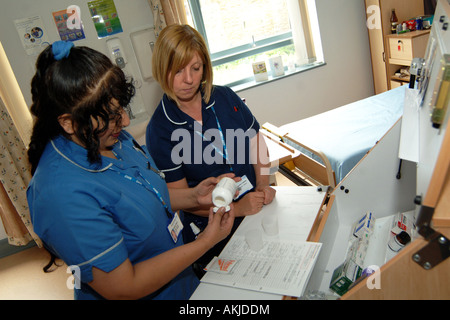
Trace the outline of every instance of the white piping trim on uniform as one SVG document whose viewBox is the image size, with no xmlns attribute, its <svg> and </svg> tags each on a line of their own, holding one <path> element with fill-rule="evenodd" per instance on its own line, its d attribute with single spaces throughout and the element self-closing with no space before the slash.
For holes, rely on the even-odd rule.
<svg viewBox="0 0 450 320">
<path fill-rule="evenodd" d="M 206 109 L 208 109 L 215 105 L 215 100 L 211 105 L 207 106 Z"/>
<path fill-rule="evenodd" d="M 162 105 L 164 113 L 167 119 L 172 123 L 176 125 L 182 125 L 187 124 L 187 121 L 181 123 L 177 122 L 174 121 L 170 119 L 166 111 L 165 105 L 163 100 L 162 102 Z"/>
<path fill-rule="evenodd" d="M 174 171 L 182 167 L 182 165 L 180 165 L 174 168 L 162 170 L 159 171 L 163 172 L 167 172 Z"/>
<path fill-rule="evenodd" d="M 53 140 L 50 140 L 51 143 L 56 152 L 60 155 L 65 159 L 74 165 L 84 170 L 89 172 L 96 173 L 105 171 L 111 167 L 112 165 L 113 167 L 113 163 L 111 163 L 105 167 L 101 169 L 97 170 L 94 170 L 86 168 L 78 164 L 69 158 L 60 151 L 55 145 Z"/>
<path fill-rule="evenodd" d="M 103 252 L 97 255 L 91 259 L 82 263 L 77 265 L 79 267 L 83 266 L 84 265 L 89 264 L 99 258 L 111 251 L 115 248 L 121 243 L 123 242 L 124 238 L 122 237 L 120 241 L 119 241 L 115 244 Z"/>
<path fill-rule="evenodd" d="M 252 128 L 255 122 L 255 118 L 253 115 L 253 121 L 251 125 L 246 131 L 247 132 Z"/>
</svg>

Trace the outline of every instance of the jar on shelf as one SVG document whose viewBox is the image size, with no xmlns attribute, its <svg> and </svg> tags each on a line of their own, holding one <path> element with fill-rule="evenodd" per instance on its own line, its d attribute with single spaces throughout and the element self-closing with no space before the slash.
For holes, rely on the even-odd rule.
<svg viewBox="0 0 450 320">
<path fill-rule="evenodd" d="M 404 248 L 411 240 L 411 239 L 410 235 L 407 232 L 403 231 L 396 235 L 389 241 L 388 246 L 392 251 L 397 252 Z"/>
</svg>

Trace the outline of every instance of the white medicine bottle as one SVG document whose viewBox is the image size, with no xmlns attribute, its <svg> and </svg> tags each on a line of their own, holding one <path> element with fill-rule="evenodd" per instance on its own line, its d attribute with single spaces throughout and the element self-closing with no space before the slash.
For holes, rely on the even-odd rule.
<svg viewBox="0 0 450 320">
<path fill-rule="evenodd" d="M 212 193 L 212 199 L 213 203 L 217 208 L 226 207 L 226 211 L 229 211 L 229 204 L 232 202 L 237 190 L 237 186 L 236 182 L 232 179 L 227 177 L 223 177 L 216 186 Z"/>
</svg>

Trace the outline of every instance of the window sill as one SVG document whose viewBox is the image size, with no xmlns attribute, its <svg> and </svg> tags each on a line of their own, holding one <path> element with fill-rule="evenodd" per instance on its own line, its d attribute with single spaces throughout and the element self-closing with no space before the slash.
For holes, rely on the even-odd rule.
<svg viewBox="0 0 450 320">
<path fill-rule="evenodd" d="M 275 81 L 289 77 L 293 75 L 307 71 L 313 69 L 326 65 L 326 63 L 324 62 L 316 62 L 311 64 L 300 66 L 301 67 L 296 67 L 296 70 L 291 72 L 287 71 L 284 75 L 280 76 L 276 76 L 276 77 L 269 75 L 268 80 L 256 82 L 253 77 L 253 79 L 241 84 L 233 85 L 229 86 L 233 89 L 233 91 L 237 92 L 241 91 L 266 84 Z"/>
</svg>

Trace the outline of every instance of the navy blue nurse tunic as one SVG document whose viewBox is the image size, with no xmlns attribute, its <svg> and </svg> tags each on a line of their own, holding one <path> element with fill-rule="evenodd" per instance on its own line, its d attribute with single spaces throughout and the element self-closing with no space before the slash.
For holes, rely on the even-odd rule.
<svg viewBox="0 0 450 320">
<path fill-rule="evenodd" d="M 185 178 L 189 186 L 193 187 L 206 178 L 231 172 L 240 177 L 247 176 L 252 185 L 256 186 L 256 176 L 250 156 L 250 140 L 258 133 L 260 128 L 259 124 L 247 106 L 237 94 L 228 87 L 214 86 L 210 100 L 207 105 L 202 99 L 202 125 L 178 108 L 176 104 L 165 95 L 155 111 L 147 127 L 146 136 L 146 144 L 157 166 L 166 175 L 166 182 L 173 182 Z M 190 227 L 192 221 L 202 230 L 206 227 L 208 219 L 184 212 L 184 225 L 183 234 L 186 242 L 194 241 L 195 237 Z M 213 256 L 218 254 L 226 243 L 227 238 L 208 254 L 204 256 L 202 263 L 206 265 Z M 236 219 L 234 230 L 243 219 Z"/>
</svg>

